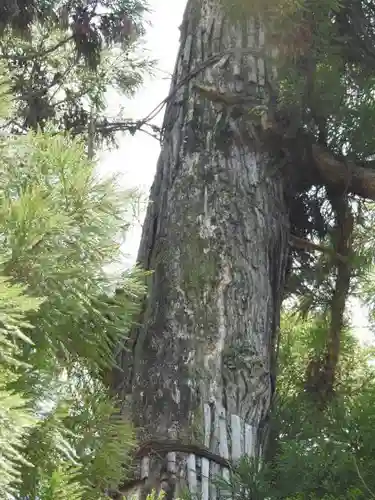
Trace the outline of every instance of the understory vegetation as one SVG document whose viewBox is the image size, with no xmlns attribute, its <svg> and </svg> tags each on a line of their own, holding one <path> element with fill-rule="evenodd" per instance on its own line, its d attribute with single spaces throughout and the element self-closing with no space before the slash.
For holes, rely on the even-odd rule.
<svg viewBox="0 0 375 500">
<path fill-rule="evenodd" d="M 306 370 L 312 358 L 323 352 L 326 338 L 327 320 L 315 317 L 301 319 L 289 313 L 283 319 L 277 389 L 269 424 L 269 433 L 263 467 L 259 470 L 259 463 L 245 459 L 234 470 L 230 483 L 220 483 L 224 491 L 230 491 L 235 499 L 278 499 L 299 500 L 368 499 L 374 497 L 375 483 L 373 472 L 374 463 L 375 373 L 373 346 L 361 346 L 351 330 L 347 329 L 343 332 L 340 360 L 335 386 L 335 396 L 329 404 L 322 408 L 306 389 Z"/>
</svg>

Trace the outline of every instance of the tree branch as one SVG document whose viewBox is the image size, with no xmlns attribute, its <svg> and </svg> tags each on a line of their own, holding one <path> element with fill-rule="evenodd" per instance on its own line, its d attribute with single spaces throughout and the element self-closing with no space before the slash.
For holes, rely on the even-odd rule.
<svg viewBox="0 0 375 500">
<path fill-rule="evenodd" d="M 0 59 L 12 60 L 25 61 L 32 60 L 38 58 L 43 58 L 47 55 L 53 52 L 68 42 L 73 39 L 73 35 L 70 35 L 51 47 L 47 49 L 39 51 L 33 51 L 26 55 L 27 54 L 18 55 L 20 54 L 1 54 Z"/>
<path fill-rule="evenodd" d="M 319 145 L 315 144 L 312 147 L 312 154 L 315 165 L 321 177 L 323 182 L 342 190 L 343 194 L 346 190 L 361 197 L 375 201 L 375 173 L 374 162 L 368 162 L 363 165 L 359 165 L 350 161 L 344 161 L 337 158 L 328 150 Z"/>
<path fill-rule="evenodd" d="M 335 252 L 335 250 L 331 247 L 319 244 L 316 244 L 308 240 L 292 235 L 290 235 L 290 245 L 294 247 L 294 248 L 306 250 L 319 251 L 330 255 L 334 257 L 343 263 L 347 262 L 347 257 Z"/>
<path fill-rule="evenodd" d="M 142 444 L 136 452 L 135 455 L 138 459 L 149 455 L 153 453 L 182 452 L 180 453 L 192 454 L 210 460 L 223 467 L 231 468 L 231 464 L 230 461 L 212 452 L 208 448 L 191 443 L 183 443 L 177 440 L 158 440 L 154 439 Z"/>
</svg>

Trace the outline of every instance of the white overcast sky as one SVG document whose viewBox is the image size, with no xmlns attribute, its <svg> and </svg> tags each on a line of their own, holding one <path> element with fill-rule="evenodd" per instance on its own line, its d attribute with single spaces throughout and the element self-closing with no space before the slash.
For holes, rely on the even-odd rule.
<svg viewBox="0 0 375 500">
<path fill-rule="evenodd" d="M 152 12 L 147 16 L 153 25 L 147 27 L 146 48 L 149 57 L 158 61 L 154 76 L 146 79 L 144 84 L 137 94 L 134 99 L 123 98 L 123 102 L 118 103 L 116 96 L 108 103 L 110 108 L 114 109 L 119 104 L 126 108 L 127 117 L 133 119 L 140 119 L 146 116 L 168 95 L 170 84 L 170 76 L 173 72 L 180 37 L 179 27 L 181 23 L 186 0 L 147 0 Z M 100 170 L 103 174 L 108 174 L 113 172 L 120 173 L 125 187 L 137 187 L 148 194 L 155 173 L 157 160 L 160 150 L 160 142 L 139 131 L 134 137 L 128 135 L 119 140 L 119 149 L 106 152 L 101 155 Z M 133 261 L 137 253 L 141 229 L 138 223 L 130 233 L 124 246 L 124 251 L 128 256 L 125 261 L 129 263 Z M 164 110 L 152 122 L 160 125 L 163 118 Z"/>
<path fill-rule="evenodd" d="M 175 60 L 177 53 L 180 33 L 178 28 L 181 23 L 184 9 L 187 0 L 149 0 L 149 4 L 152 11 L 149 16 L 152 26 L 148 28 L 146 39 L 146 47 L 150 57 L 159 61 L 153 79 L 147 78 L 143 86 L 134 99 L 130 100 L 124 98 L 123 102 L 116 102 L 116 96 L 108 105 L 113 109 L 119 105 L 126 106 L 128 118 L 137 119 L 144 117 L 160 103 L 168 94 L 170 83 L 169 75 L 173 72 Z M 99 169 L 103 174 L 120 173 L 125 187 L 138 187 L 147 195 L 153 180 L 160 148 L 158 141 L 140 132 L 133 137 L 127 136 L 120 140 L 118 149 L 103 153 L 100 157 Z M 367 319 L 366 310 L 360 306 L 359 301 L 353 301 L 351 308 L 352 322 L 361 340 L 367 343 L 373 341 L 373 335 L 367 327 Z M 133 227 L 124 245 L 124 266 L 132 264 L 136 257 L 141 231 L 141 221 Z M 153 121 L 159 125 L 163 117 L 163 112 Z"/>
</svg>

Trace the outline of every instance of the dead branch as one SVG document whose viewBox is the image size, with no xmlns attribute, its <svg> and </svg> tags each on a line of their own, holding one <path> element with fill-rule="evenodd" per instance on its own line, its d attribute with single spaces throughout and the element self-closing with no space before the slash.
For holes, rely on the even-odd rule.
<svg viewBox="0 0 375 500">
<path fill-rule="evenodd" d="M 318 251 L 328 254 L 337 259 L 343 262 L 347 262 L 347 257 L 340 254 L 335 251 L 334 248 L 319 244 L 314 243 L 308 240 L 292 235 L 290 235 L 290 245 L 298 249 Z"/>
<path fill-rule="evenodd" d="M 135 458 L 140 458 L 156 453 L 179 452 L 189 454 L 193 454 L 202 458 L 205 458 L 227 468 L 231 467 L 230 461 L 212 452 L 208 449 L 199 445 L 191 443 L 183 443 L 177 440 L 158 440 L 154 439 L 143 443 L 138 449 L 135 454 Z"/>
</svg>

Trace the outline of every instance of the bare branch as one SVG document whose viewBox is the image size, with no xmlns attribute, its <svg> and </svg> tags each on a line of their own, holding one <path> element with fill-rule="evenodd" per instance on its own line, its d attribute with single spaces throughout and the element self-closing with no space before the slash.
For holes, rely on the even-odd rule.
<svg viewBox="0 0 375 500">
<path fill-rule="evenodd" d="M 294 247 L 294 248 L 306 250 L 319 251 L 328 254 L 342 262 L 347 262 L 348 258 L 344 256 L 335 252 L 335 250 L 331 247 L 319 244 L 314 243 L 308 240 L 292 235 L 290 235 L 290 245 Z"/>
<path fill-rule="evenodd" d="M 362 475 L 359 469 L 355 456 L 353 455 L 352 457 L 357 474 L 363 485 L 368 492 L 370 494 L 371 498 L 375 498 L 375 493 L 369 488 Z"/>
<path fill-rule="evenodd" d="M 350 161 L 344 161 L 335 157 L 330 151 L 321 146 L 314 144 L 312 147 L 312 152 L 314 163 L 318 170 L 323 182 L 343 190 L 343 192 L 347 191 L 368 199 L 375 201 L 375 169 L 372 168 L 374 163 L 369 162 L 363 166 Z"/>
</svg>

